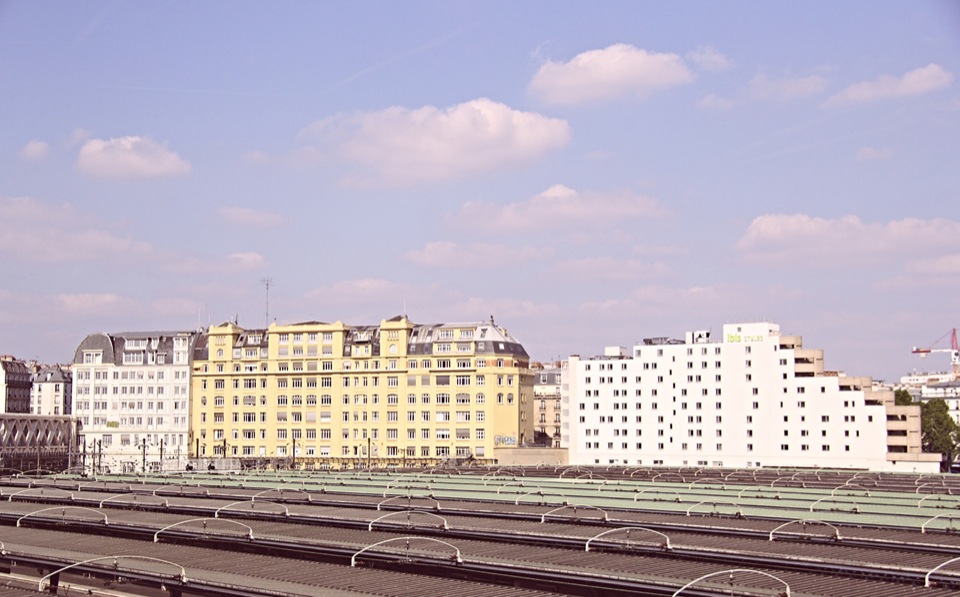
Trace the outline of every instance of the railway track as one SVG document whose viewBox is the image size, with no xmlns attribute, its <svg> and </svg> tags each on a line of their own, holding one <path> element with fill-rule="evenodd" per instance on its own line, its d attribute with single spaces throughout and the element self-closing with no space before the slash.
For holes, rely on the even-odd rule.
<svg viewBox="0 0 960 597">
<path fill-rule="evenodd" d="M 941 531 L 923 533 L 896 525 L 849 526 L 811 522 L 784 524 L 784 519 L 670 512 L 610 508 L 600 517 L 599 509 L 493 500 L 413 497 L 412 493 L 386 503 L 383 494 L 356 492 L 357 486 L 341 484 L 343 492 L 296 489 L 266 491 L 253 480 L 204 486 L 162 483 L 133 485 L 122 480 L 89 484 L 82 480 L 44 480 L 29 487 L 20 479 L 0 482 L 1 541 L 20 523 L 17 533 L 35 534 L 34 544 L 46 533 L 135 542 L 139 550 L 170 544 L 206 549 L 221 554 L 242 554 L 347 566 L 360 551 L 361 565 L 372 569 L 415 571 L 418 577 L 455 579 L 573 595 L 614 594 L 669 595 L 700 576 L 718 574 L 684 590 L 683 595 L 747 594 L 772 595 L 784 590 L 776 579 L 783 579 L 793 595 L 939 595 L 960 590 L 960 577 L 942 565 L 958 553 L 960 537 Z M 248 526 L 250 533 L 211 528 L 228 520 Z M 718 578 L 731 569 L 750 569 L 749 573 L 738 572 L 718 589 Z M 459 562 L 451 556 L 450 545 L 460 552 Z M 206 522 L 185 524 L 192 517 Z"/>
</svg>

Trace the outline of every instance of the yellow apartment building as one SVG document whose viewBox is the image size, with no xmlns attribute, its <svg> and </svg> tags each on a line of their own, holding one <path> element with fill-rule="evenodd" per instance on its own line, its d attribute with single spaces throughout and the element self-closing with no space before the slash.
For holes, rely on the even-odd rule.
<svg viewBox="0 0 960 597">
<path fill-rule="evenodd" d="M 273 324 L 267 329 L 244 329 L 230 322 L 208 328 L 197 341 L 192 368 L 190 452 L 194 458 L 234 458 L 247 467 L 271 465 L 296 468 L 347 468 L 397 466 L 430 466 L 454 459 L 493 464 L 495 447 L 518 447 L 533 440 L 533 375 L 525 348 L 493 321 L 478 323 L 414 324 L 401 315 L 372 326 L 353 326 L 342 323 L 305 322 L 288 325 Z"/>
</svg>

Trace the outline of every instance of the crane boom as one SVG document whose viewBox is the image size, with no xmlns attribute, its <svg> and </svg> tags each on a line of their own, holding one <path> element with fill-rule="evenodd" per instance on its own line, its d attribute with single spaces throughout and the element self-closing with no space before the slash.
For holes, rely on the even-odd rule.
<svg viewBox="0 0 960 597">
<path fill-rule="evenodd" d="M 919 354 L 921 358 L 925 358 L 929 354 L 935 352 L 946 352 L 951 354 L 951 360 L 952 372 L 955 379 L 960 378 L 960 344 L 958 344 L 957 328 L 951 328 L 953 329 L 931 345 L 935 345 L 947 335 L 951 335 L 950 348 L 927 348 L 913 347 L 912 354 Z"/>
</svg>

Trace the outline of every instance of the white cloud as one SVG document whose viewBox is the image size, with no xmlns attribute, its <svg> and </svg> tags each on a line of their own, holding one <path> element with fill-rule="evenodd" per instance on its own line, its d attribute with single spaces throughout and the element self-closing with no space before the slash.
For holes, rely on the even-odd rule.
<svg viewBox="0 0 960 597">
<path fill-rule="evenodd" d="M 758 100 L 784 102 L 819 94 L 823 92 L 826 87 L 827 82 L 825 78 L 819 75 L 811 75 L 799 77 L 784 77 L 772 79 L 763 74 L 759 74 L 752 78 L 749 84 L 749 93 L 752 98 Z"/>
<path fill-rule="evenodd" d="M 888 148 L 877 148 L 866 146 L 859 148 L 856 154 L 857 161 L 871 161 L 884 160 L 890 158 L 892 155 L 892 151 Z"/>
<path fill-rule="evenodd" d="M 602 193 L 594 192 L 580 193 L 562 184 L 558 184 L 527 200 L 503 205 L 481 201 L 476 201 L 465 203 L 454 219 L 469 227 L 503 233 L 549 229 L 566 226 L 586 227 L 602 223 L 615 224 L 627 219 L 658 217 L 666 216 L 667 212 L 657 200 L 648 197 L 627 192 L 613 193 Z"/>
<path fill-rule="evenodd" d="M 218 211 L 227 223 L 235 225 L 256 227 L 259 228 L 271 228 L 284 224 L 285 218 L 279 214 L 267 212 L 241 207 L 222 207 Z"/>
<path fill-rule="evenodd" d="M 669 273 L 670 268 L 661 262 L 650 262 L 639 259 L 620 259 L 612 257 L 598 257 L 564 261 L 556 264 L 553 269 L 554 273 L 565 279 L 578 280 L 604 279 L 618 281 L 636 281 L 656 277 L 660 277 Z"/>
<path fill-rule="evenodd" d="M 940 66 L 932 63 L 926 66 L 910 71 L 899 77 L 891 75 L 884 75 L 872 81 L 864 81 L 850 85 L 831 97 L 825 102 L 824 106 L 837 106 L 867 102 L 881 99 L 903 97 L 919 95 L 944 89 L 952 83 L 954 75 Z"/>
<path fill-rule="evenodd" d="M 28 161 L 38 161 L 43 159 L 48 156 L 50 149 L 49 144 L 45 142 L 36 140 L 32 140 L 25 145 L 21 150 L 19 154 L 21 159 Z"/>
<path fill-rule="evenodd" d="M 732 100 L 718 96 L 714 94 L 709 94 L 698 100 L 697 107 L 701 109 L 722 111 L 731 109 L 736 104 Z"/>
<path fill-rule="evenodd" d="M 796 214 L 792 215 L 764 215 L 754 219 L 736 246 L 748 259 L 771 263 L 790 263 L 798 266 L 832 268 L 840 264 L 871 263 L 894 267 L 894 261 L 918 255 L 934 259 L 936 252 L 960 249 L 960 223 L 942 219 L 923 220 L 919 219 L 906 219 L 880 223 L 865 223 L 855 216 L 846 216 L 832 219 Z"/>
<path fill-rule="evenodd" d="M 532 247 L 512 247 L 504 245 L 484 243 L 462 244 L 446 241 L 429 242 L 421 249 L 407 252 L 404 257 L 410 262 L 425 267 L 474 268 L 493 268 L 502 269 L 511 265 L 516 265 L 538 260 L 548 256 L 551 250 Z"/>
<path fill-rule="evenodd" d="M 719 72 L 730 68 L 732 64 L 729 59 L 715 48 L 711 46 L 702 46 L 694 51 L 688 52 L 686 56 L 688 60 L 702 69 L 711 72 Z"/>
<path fill-rule="evenodd" d="M 679 85 L 689 83 L 695 78 L 680 56 L 670 53 L 652 53 L 627 44 L 616 44 L 603 49 L 587 51 L 576 56 L 567 63 L 549 61 L 541 66 L 530 83 L 529 90 L 546 103 L 576 105 L 613 99 L 627 96 L 642 97 Z"/>
<path fill-rule="evenodd" d="M 190 172 L 191 166 L 176 153 L 168 149 L 149 138 L 137 136 L 107 139 L 92 139 L 84 143 L 80 150 L 77 165 L 78 169 L 84 174 L 98 178 L 127 179 L 152 178 L 181 175 Z"/>
<path fill-rule="evenodd" d="M 356 182 L 415 183 L 456 178 L 516 167 L 537 161 L 549 152 L 566 146 L 570 139 L 570 128 L 565 120 L 546 117 L 536 113 L 515 110 L 501 103 L 481 98 L 442 109 L 431 106 L 414 109 L 394 107 L 379 111 L 329 117 L 307 127 L 301 135 L 318 141 L 319 147 L 305 147 L 299 151 L 309 163 L 342 160 L 355 164 L 360 170 L 352 175 Z"/>
</svg>

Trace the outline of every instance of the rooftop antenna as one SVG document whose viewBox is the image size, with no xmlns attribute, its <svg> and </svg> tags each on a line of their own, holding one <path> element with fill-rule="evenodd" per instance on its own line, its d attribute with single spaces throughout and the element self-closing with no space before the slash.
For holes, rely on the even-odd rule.
<svg viewBox="0 0 960 597">
<path fill-rule="evenodd" d="M 265 327 L 269 328 L 269 291 L 273 281 L 273 277 L 261 277 L 259 281 L 261 284 L 265 286 Z"/>
</svg>

